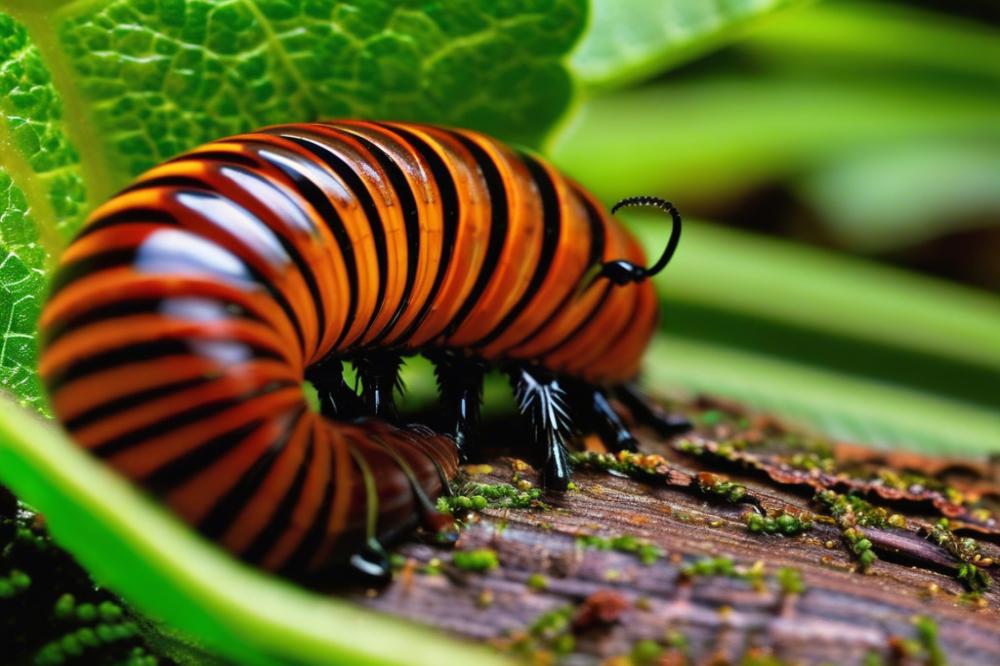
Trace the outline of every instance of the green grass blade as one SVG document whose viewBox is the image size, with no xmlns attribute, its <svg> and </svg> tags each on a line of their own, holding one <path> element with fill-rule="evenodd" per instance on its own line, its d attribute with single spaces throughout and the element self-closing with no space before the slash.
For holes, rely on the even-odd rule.
<svg viewBox="0 0 1000 666">
<path fill-rule="evenodd" d="M 732 398 L 766 411 L 806 424 L 831 436 L 849 441 L 917 450 L 936 454 L 976 455 L 1000 452 L 1000 410 L 983 408 L 931 394 L 839 372 L 835 369 L 815 367 L 715 344 L 670 336 L 660 336 L 651 347 L 646 364 L 646 383 L 653 388 L 679 387 L 692 391 Z"/>
<path fill-rule="evenodd" d="M 859 150 L 891 150 L 914 139 L 963 140 L 986 146 L 1000 146 L 1000 96 L 987 89 L 965 89 L 928 95 L 926 87 L 906 83 L 830 77 L 806 80 L 773 76 L 740 77 L 732 74 L 701 77 L 696 81 L 662 84 L 590 100 L 576 119 L 553 141 L 551 154 L 555 162 L 607 201 L 631 194 L 662 194 L 683 205 L 685 200 L 712 204 L 735 196 L 761 184 L 792 180 L 801 174 Z"/>
<path fill-rule="evenodd" d="M 660 294 L 672 302 L 695 304 L 756 317 L 811 331 L 825 332 L 899 349 L 919 352 L 992 370 L 1000 380 L 1000 300 L 997 296 L 858 259 L 715 225 L 694 222 L 687 224 L 679 252 L 656 282 Z M 647 219 L 632 225 L 650 254 L 663 243 L 665 230 L 661 223 Z"/>
</svg>

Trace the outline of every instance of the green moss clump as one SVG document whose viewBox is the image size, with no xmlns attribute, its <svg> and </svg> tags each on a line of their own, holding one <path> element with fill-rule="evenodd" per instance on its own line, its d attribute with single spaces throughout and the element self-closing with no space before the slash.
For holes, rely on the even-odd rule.
<svg viewBox="0 0 1000 666">
<path fill-rule="evenodd" d="M 800 573 L 797 569 L 790 567 L 782 567 L 776 571 L 775 578 L 782 591 L 786 594 L 800 594 L 804 592 L 806 588 Z"/>
<path fill-rule="evenodd" d="M 734 503 L 738 503 L 742 501 L 746 498 L 748 492 L 745 486 L 738 483 L 721 478 L 714 474 L 706 472 L 698 473 L 698 488 L 703 494 L 722 499 L 728 502 Z"/>
<path fill-rule="evenodd" d="M 926 658 L 926 662 L 928 666 L 944 666 L 948 663 L 946 656 L 940 645 L 938 638 L 938 630 L 936 622 L 932 618 L 925 616 L 919 616 L 914 622 L 917 634 L 917 639 Z"/>
<path fill-rule="evenodd" d="M 580 452 L 571 452 L 569 457 L 572 464 L 576 466 L 617 473 L 634 478 L 648 480 L 666 474 L 670 468 L 669 462 L 660 455 L 621 451 L 616 454 L 584 451 Z"/>
<path fill-rule="evenodd" d="M 991 585 L 992 580 L 984 568 L 993 564 L 993 559 L 981 556 L 979 545 L 973 538 L 960 538 L 951 530 L 949 520 L 942 517 L 931 529 L 929 538 L 939 546 L 961 561 L 955 577 L 971 592 L 978 593 L 986 591 Z"/>
<path fill-rule="evenodd" d="M 876 507 L 858 496 L 839 494 L 828 490 L 817 493 L 815 500 L 826 507 L 829 514 L 835 519 L 850 550 L 856 557 L 863 572 L 868 570 L 878 558 L 872 549 L 872 542 L 863 534 L 862 527 L 884 528 L 895 525 L 890 522 L 890 514 L 885 508 Z"/>
<path fill-rule="evenodd" d="M 796 536 L 812 529 L 814 524 L 809 516 L 797 516 L 782 511 L 773 517 L 753 512 L 746 514 L 746 521 L 748 532 L 772 535 Z"/>
<path fill-rule="evenodd" d="M 637 641 L 633 646 L 630 655 L 631 662 L 635 666 L 655 666 L 659 661 L 664 651 L 663 647 L 655 641 L 648 639 Z"/>
<path fill-rule="evenodd" d="M 151 654 L 134 615 L 115 597 L 97 586 L 69 555 L 53 544 L 40 519 L 14 500 L 4 489 L 0 487 L 0 573 L 0 619 L 1 653 L 5 663 L 34 664 L 41 666 L 69 663 L 85 663 L 97 666 L 128 664 L 134 666 L 149 666 L 174 663 L 167 659 Z"/>
<path fill-rule="evenodd" d="M 647 540 L 628 535 L 624 535 L 612 537 L 605 537 L 593 535 L 577 535 L 577 544 L 585 548 L 601 550 L 613 550 L 619 552 L 635 554 L 643 564 L 650 565 L 662 558 L 665 554 L 662 549 Z"/>
<path fill-rule="evenodd" d="M 536 488 L 519 489 L 512 485 L 503 483 L 496 484 L 468 483 L 458 488 L 455 495 L 439 497 L 436 508 L 439 512 L 454 516 L 489 509 L 548 509 L 547 505 L 541 501 L 542 491 Z"/>
<path fill-rule="evenodd" d="M 499 566 L 499 559 L 495 551 L 491 549 L 479 549 L 468 551 L 457 551 L 452 556 L 452 562 L 457 568 L 468 571 L 483 572 L 491 571 Z"/>
</svg>

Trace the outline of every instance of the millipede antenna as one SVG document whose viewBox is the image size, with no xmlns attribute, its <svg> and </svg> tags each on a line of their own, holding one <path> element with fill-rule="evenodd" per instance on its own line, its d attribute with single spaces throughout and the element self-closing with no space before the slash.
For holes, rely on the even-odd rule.
<svg viewBox="0 0 1000 666">
<path fill-rule="evenodd" d="M 584 290 L 599 278 L 607 278 L 617 285 L 640 282 L 658 274 L 667 266 L 676 250 L 681 236 L 682 224 L 680 213 L 672 203 L 661 198 L 653 196 L 631 196 L 618 201 L 611 209 L 612 215 L 622 208 L 629 207 L 654 207 L 670 215 L 672 222 L 671 235 L 659 259 L 651 267 L 643 267 L 622 259 L 609 261 L 598 265 L 591 278 L 584 283 Z"/>
</svg>

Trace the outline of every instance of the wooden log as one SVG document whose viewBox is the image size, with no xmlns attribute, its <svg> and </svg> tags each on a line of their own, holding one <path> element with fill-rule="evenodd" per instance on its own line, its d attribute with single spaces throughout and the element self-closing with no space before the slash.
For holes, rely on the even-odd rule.
<svg viewBox="0 0 1000 666">
<path fill-rule="evenodd" d="M 987 461 L 944 460 L 844 445 L 792 431 L 769 418 L 753 416 L 730 406 L 702 402 L 688 408 L 699 429 L 692 435 L 664 441 L 643 437 L 644 457 L 579 456 L 573 491 L 545 494 L 527 508 L 501 508 L 495 499 L 482 511 L 466 511 L 452 503 L 465 524 L 455 545 L 413 539 L 394 549 L 397 568 L 393 582 L 381 590 L 355 590 L 348 594 L 363 605 L 494 645 L 539 663 L 602 664 L 1000 664 L 1000 597 L 997 587 L 1000 533 L 995 519 L 999 484 Z M 524 489 L 538 478 L 537 470 L 498 452 L 456 484 L 470 498 L 505 483 Z"/>
</svg>

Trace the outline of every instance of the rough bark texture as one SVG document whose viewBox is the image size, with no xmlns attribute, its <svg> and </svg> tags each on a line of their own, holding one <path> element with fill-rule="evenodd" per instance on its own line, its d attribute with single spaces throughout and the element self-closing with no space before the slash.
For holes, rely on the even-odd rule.
<svg viewBox="0 0 1000 666">
<path fill-rule="evenodd" d="M 592 664 L 817 663 L 1000 664 L 1000 597 L 994 560 L 1000 557 L 1000 534 L 993 516 L 998 488 L 995 471 L 988 463 L 926 458 L 906 453 L 882 454 L 791 432 L 770 419 L 746 414 L 731 406 L 703 402 L 687 408 L 698 427 L 696 433 L 669 441 L 644 438 L 643 451 L 662 455 L 616 459 L 593 455 L 576 466 L 576 489 L 561 495 L 547 493 L 527 508 L 486 508 L 479 512 L 454 510 L 466 523 L 454 547 L 413 540 L 396 548 L 397 575 L 385 589 L 352 592 L 360 604 L 493 644 L 538 663 Z M 498 455 L 468 472 L 468 483 L 526 485 L 539 477 L 520 460 Z M 476 564 L 489 567 L 490 554 L 474 553 L 470 565 L 459 552 L 493 550 L 499 566 L 475 572 Z M 812 523 L 811 529 L 789 536 L 798 530 L 801 517 Z M 465 486 L 465 495 L 484 494 L 484 489 Z M 637 537 L 610 541 L 586 537 Z"/>
</svg>

